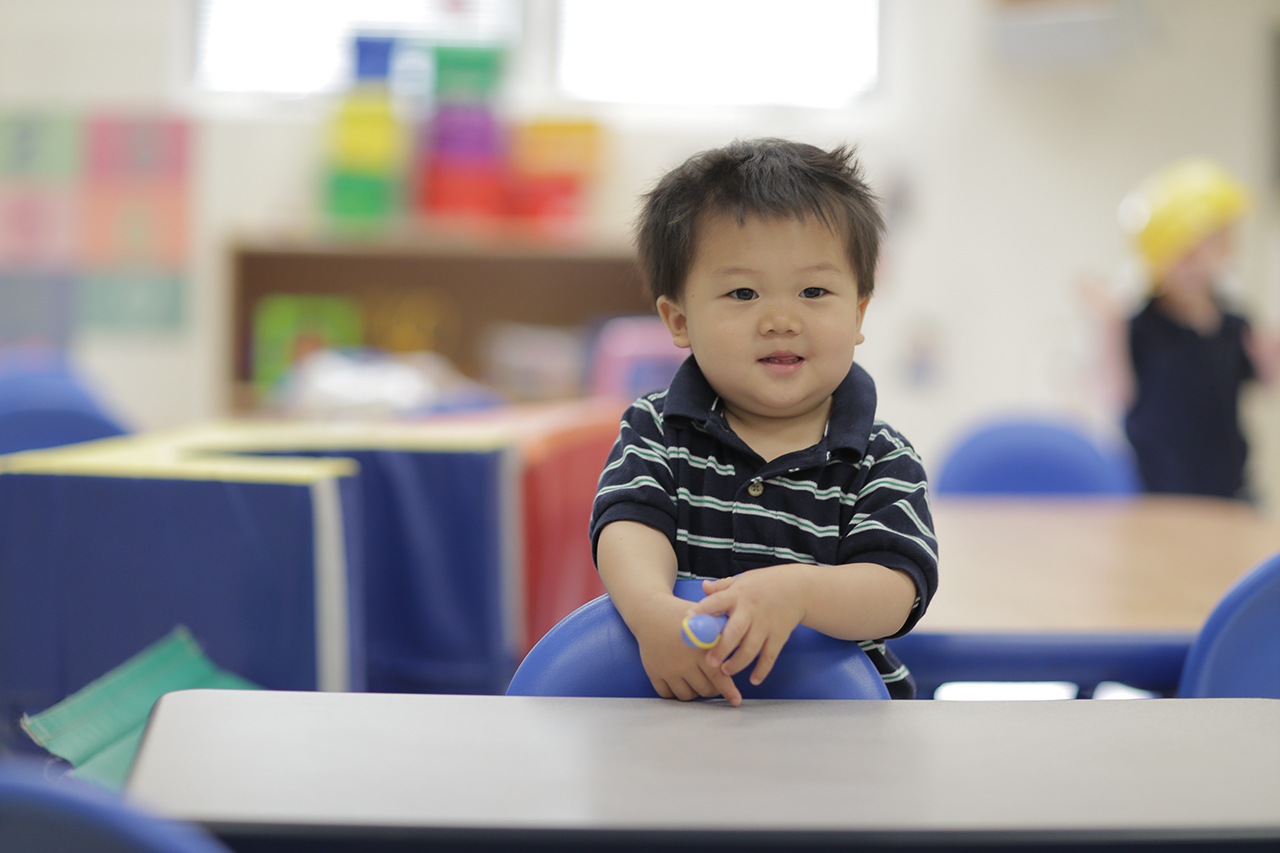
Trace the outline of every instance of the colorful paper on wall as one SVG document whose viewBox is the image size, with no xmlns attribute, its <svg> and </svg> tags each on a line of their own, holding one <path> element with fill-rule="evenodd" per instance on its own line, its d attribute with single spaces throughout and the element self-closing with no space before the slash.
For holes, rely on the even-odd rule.
<svg viewBox="0 0 1280 853">
<path fill-rule="evenodd" d="M 0 177 L 0 269 L 32 271 L 67 270 L 74 266 L 78 251 L 80 211 L 80 197 L 73 188 L 60 185 L 46 185 L 18 180 L 5 181 Z"/>
<path fill-rule="evenodd" d="M 186 268 L 189 252 L 189 128 L 185 121 L 166 118 L 115 116 L 76 117 L 62 114 L 0 113 L 0 317 L 0 346 L 17 343 L 62 346 L 80 328 L 123 333 L 146 331 L 170 332 L 180 328 L 186 315 Z"/>
<path fill-rule="evenodd" d="M 90 274 L 79 276 L 75 292 L 76 320 L 80 326 L 122 332 L 144 328 L 155 330 L 179 328 L 186 312 L 184 280 L 175 274 L 137 272 Z"/>
<path fill-rule="evenodd" d="M 69 342 L 71 330 L 76 281 L 67 273 L 12 270 L 0 266 L 0 348 L 9 345 L 35 346 L 39 348 L 61 349 Z"/>
<path fill-rule="evenodd" d="M 0 115 L 0 179 L 7 181 L 23 179 L 44 185 L 69 184 L 79 182 L 83 142 L 80 122 L 70 116 L 38 114 Z"/>
<path fill-rule="evenodd" d="M 188 253 L 188 191 L 189 127 L 182 120 L 159 118 L 97 117 L 87 123 L 86 167 L 81 224 L 80 262 L 83 277 L 77 318 L 82 328 L 121 332 L 170 331 L 180 328 L 185 318 L 185 264 Z"/>
</svg>

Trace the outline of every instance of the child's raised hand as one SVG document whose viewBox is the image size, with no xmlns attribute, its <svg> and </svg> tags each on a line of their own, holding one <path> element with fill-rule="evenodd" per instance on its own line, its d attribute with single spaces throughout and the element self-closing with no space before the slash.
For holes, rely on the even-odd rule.
<svg viewBox="0 0 1280 853">
<path fill-rule="evenodd" d="M 750 677 L 752 684 L 760 684 L 770 672 L 781 650 L 805 613 L 801 574 L 802 566 L 783 565 L 753 570 L 733 577 L 704 582 L 703 590 L 707 597 L 688 609 L 687 613 L 724 613 L 729 617 L 718 643 L 705 653 L 706 665 L 730 677 L 745 669 L 754 659 L 757 664 Z"/>
<path fill-rule="evenodd" d="M 652 603 L 634 628 L 644 668 L 658 694 L 663 697 L 684 700 L 722 696 L 734 706 L 741 704 L 741 695 L 731 676 L 707 660 L 704 652 L 687 646 L 680 637 L 681 622 L 688 608 L 688 601 L 672 596 L 668 599 Z"/>
</svg>

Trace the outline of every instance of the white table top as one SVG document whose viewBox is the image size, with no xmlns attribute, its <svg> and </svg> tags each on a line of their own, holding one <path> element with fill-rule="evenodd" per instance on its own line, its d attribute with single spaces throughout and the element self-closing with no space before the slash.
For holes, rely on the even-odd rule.
<svg viewBox="0 0 1280 853">
<path fill-rule="evenodd" d="M 1256 699 L 1034 702 L 748 701 L 737 709 L 720 702 L 484 696 L 188 691 L 166 695 L 154 711 L 127 789 L 128 798 L 165 815 L 201 822 L 220 832 L 249 828 L 392 827 L 429 831 L 633 831 L 879 834 L 1106 836 L 1280 837 L 1280 701 Z"/>
</svg>

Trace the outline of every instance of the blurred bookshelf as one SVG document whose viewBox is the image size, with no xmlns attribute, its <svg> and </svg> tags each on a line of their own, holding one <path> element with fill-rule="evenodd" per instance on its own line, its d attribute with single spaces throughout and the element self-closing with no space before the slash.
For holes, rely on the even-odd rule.
<svg viewBox="0 0 1280 853">
<path fill-rule="evenodd" d="M 629 250 L 606 247 L 565 246 L 531 240 L 418 236 L 366 239 L 335 237 L 240 240 L 231 247 L 231 356 L 228 404 L 234 414 L 248 414 L 263 407 L 265 335 L 283 343 L 274 359 L 285 362 L 312 346 L 354 344 L 392 352 L 434 351 L 445 357 L 468 377 L 483 381 L 486 338 L 500 324 L 522 324 L 560 329 L 588 329 L 612 317 L 653 313 L 633 257 Z M 271 321 L 284 327 L 263 329 Z"/>
</svg>

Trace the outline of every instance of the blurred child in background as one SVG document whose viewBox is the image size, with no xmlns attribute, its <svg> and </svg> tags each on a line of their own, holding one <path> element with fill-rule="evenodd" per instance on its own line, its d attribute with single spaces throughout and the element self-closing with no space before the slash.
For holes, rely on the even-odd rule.
<svg viewBox="0 0 1280 853">
<path fill-rule="evenodd" d="M 1148 492 L 1193 494 L 1242 499 L 1250 498 L 1246 476 L 1248 446 L 1239 421 L 1239 398 L 1245 383 L 1271 377 L 1280 365 L 1280 352 L 1274 343 L 1261 344 L 1245 318 L 1231 309 L 1221 292 L 1222 277 L 1234 255 L 1234 227 L 1249 206 L 1248 193 L 1232 176 L 1212 161 L 1197 159 L 1178 162 L 1154 174 L 1121 204 L 1121 220 L 1145 262 L 1151 286 L 1147 300 L 1116 335 L 1125 432 L 1134 451 L 1142 483 Z"/>
</svg>

